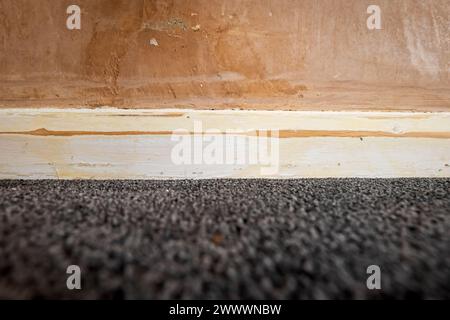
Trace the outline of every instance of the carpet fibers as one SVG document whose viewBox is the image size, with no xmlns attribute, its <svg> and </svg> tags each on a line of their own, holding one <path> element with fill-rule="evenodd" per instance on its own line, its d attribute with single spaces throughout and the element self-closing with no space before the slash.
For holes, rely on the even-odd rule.
<svg viewBox="0 0 450 320">
<path fill-rule="evenodd" d="M 0 180 L 0 298 L 124 299 L 299 299 L 450 298 L 450 179 L 310 179 L 306 180 L 190 180 L 168 181 L 34 181 Z M 78 265 L 81 269 L 82 290 L 67 290 L 68 265 Z M 381 290 L 369 290 L 366 285 L 369 265 L 378 265 L 381 271 Z"/>
</svg>

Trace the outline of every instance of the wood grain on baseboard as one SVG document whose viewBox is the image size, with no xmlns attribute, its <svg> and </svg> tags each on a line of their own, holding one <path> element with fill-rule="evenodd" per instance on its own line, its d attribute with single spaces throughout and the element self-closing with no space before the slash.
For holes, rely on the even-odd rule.
<svg viewBox="0 0 450 320">
<path fill-rule="evenodd" d="M 267 177 L 276 178 L 323 177 L 450 177 L 450 113 L 366 112 L 246 111 L 228 110 L 224 111 L 176 110 L 129 110 L 109 108 L 95 109 L 21 109 L 0 109 L 0 178 L 51 179 L 127 179 L 174 178 Z M 187 135 L 207 135 L 214 136 L 226 134 L 259 139 L 260 133 L 269 130 L 277 130 L 277 144 L 279 152 L 279 169 L 273 174 L 263 174 L 263 164 L 253 163 L 211 164 L 202 163 L 177 165 L 171 161 L 171 153 L 176 143 L 171 137 L 174 130 L 182 130 Z"/>
</svg>

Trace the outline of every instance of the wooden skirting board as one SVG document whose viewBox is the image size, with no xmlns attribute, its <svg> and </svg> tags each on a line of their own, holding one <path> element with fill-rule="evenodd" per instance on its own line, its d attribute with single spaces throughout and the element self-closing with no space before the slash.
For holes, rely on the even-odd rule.
<svg viewBox="0 0 450 320">
<path fill-rule="evenodd" d="M 111 108 L 89 109 L 18 109 L 0 109 L 0 179 L 147 179 L 212 178 L 310 178 L 345 177 L 450 177 L 450 112 L 373 112 L 291 111 L 196 110 L 178 109 L 119 109 Z"/>
</svg>

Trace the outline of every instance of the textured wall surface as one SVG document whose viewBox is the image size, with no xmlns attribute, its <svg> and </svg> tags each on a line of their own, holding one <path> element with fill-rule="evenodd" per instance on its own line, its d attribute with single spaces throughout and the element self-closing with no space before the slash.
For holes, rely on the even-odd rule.
<svg viewBox="0 0 450 320">
<path fill-rule="evenodd" d="M 449 109 L 449 27 L 450 5 L 447 0 L 379 0 L 375 3 L 381 7 L 382 30 L 368 30 L 366 23 L 368 17 L 367 8 L 374 1 L 358 0 L 251 0 L 247 1 L 229 0 L 69 0 L 1 0 L 0 7 L 0 106 L 32 106 L 98 106 L 102 105 L 151 107 L 162 104 L 195 107 L 229 107 L 234 104 L 244 108 L 277 108 L 288 109 L 317 108 L 338 109 L 342 108 L 423 109 Z M 75 3 L 81 7 L 81 30 L 66 29 L 67 7 Z"/>
</svg>

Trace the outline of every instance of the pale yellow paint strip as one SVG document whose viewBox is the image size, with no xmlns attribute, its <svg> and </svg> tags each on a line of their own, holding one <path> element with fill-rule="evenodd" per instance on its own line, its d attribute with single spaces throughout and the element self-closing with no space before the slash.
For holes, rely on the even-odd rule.
<svg viewBox="0 0 450 320">
<path fill-rule="evenodd" d="M 242 178 L 265 177 L 269 178 L 366 177 L 450 177 L 450 113 L 338 112 L 240 111 L 148 110 L 126 110 L 106 108 L 98 110 L 72 109 L 0 109 L 0 158 L 0 179 L 43 179 L 138 179 L 199 178 Z M 170 157 L 174 142 L 170 138 L 170 133 L 177 129 L 185 129 L 192 133 L 196 122 L 202 124 L 202 130 L 216 129 L 222 132 L 250 135 L 257 130 L 280 130 L 280 165 L 277 174 L 269 176 L 261 174 L 261 165 L 174 165 Z"/>
</svg>

